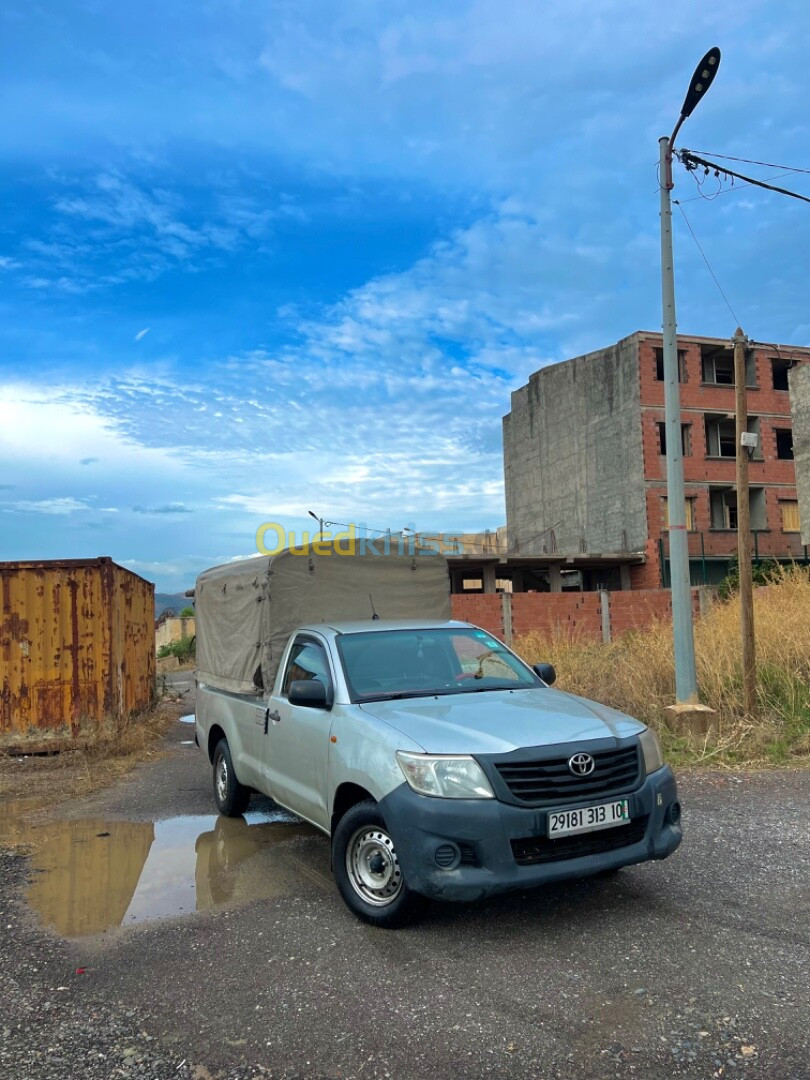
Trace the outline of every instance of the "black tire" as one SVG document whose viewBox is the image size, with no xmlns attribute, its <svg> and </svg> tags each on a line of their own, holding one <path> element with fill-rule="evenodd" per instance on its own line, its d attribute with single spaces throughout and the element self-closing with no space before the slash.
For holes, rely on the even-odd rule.
<svg viewBox="0 0 810 1080">
<path fill-rule="evenodd" d="M 390 929 L 400 927 L 411 921 L 419 908 L 421 898 L 408 888 L 401 870 L 391 838 L 377 804 L 370 799 L 357 804 L 349 809 L 340 820 L 334 832 L 332 844 L 333 870 L 338 890 L 349 909 L 362 920 L 376 927 Z"/>
<path fill-rule="evenodd" d="M 219 813 L 227 817 L 240 817 L 248 807 L 252 791 L 240 783 L 236 775 L 227 741 L 222 738 L 215 748 L 213 759 L 213 782 L 214 796 Z"/>
</svg>

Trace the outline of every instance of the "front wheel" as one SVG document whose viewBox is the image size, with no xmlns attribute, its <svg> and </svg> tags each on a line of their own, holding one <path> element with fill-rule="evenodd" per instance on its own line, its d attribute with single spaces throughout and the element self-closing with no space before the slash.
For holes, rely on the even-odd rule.
<svg viewBox="0 0 810 1080">
<path fill-rule="evenodd" d="M 213 760 L 213 784 L 215 801 L 219 812 L 226 817 L 240 817 L 248 807 L 252 791 L 239 782 L 234 769 L 229 747 L 226 739 L 221 739 L 215 749 Z"/>
<path fill-rule="evenodd" d="M 333 836 L 333 864 L 336 883 L 342 898 L 352 912 L 364 921 L 381 928 L 396 928 L 410 921 L 418 908 L 419 897 L 407 887 L 392 839 L 376 803 L 370 800 L 354 805 L 339 821 Z"/>
</svg>

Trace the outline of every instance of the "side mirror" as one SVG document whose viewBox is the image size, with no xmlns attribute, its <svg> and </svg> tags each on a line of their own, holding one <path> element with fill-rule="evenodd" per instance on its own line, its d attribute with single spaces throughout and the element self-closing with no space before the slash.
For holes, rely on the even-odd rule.
<svg viewBox="0 0 810 1080">
<path fill-rule="evenodd" d="M 556 673 L 553 665 L 546 663 L 538 663 L 533 665 L 533 669 L 538 676 L 546 683 L 549 685 L 553 684 L 556 680 Z"/>
<path fill-rule="evenodd" d="M 328 705 L 326 687 L 319 680 L 295 680 L 290 685 L 288 693 L 288 700 L 290 704 L 304 707 L 326 709 Z"/>
</svg>

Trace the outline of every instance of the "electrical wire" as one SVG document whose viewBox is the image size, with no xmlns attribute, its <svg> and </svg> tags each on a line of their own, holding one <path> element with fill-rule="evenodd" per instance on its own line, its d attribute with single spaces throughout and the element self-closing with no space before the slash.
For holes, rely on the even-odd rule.
<svg viewBox="0 0 810 1080">
<path fill-rule="evenodd" d="M 750 184 L 772 191 L 790 196 L 810 204 L 810 197 L 805 196 L 781 187 L 767 183 L 734 171 L 709 160 L 699 157 L 689 151 L 685 150 L 676 152 L 679 159 L 689 171 L 694 172 L 698 166 L 702 166 L 706 171 L 715 170 L 715 175 L 719 178 L 719 173 L 742 180 Z"/>
<path fill-rule="evenodd" d="M 698 240 L 681 204 L 678 200 L 674 200 L 682 215 L 689 231 L 717 288 L 737 326 L 739 326 L 740 322 L 719 282 L 718 278 L 712 268 L 704 251 Z"/>
<path fill-rule="evenodd" d="M 686 153 L 704 154 L 725 160 L 729 160 L 758 165 L 769 168 L 773 168 L 795 173 L 805 173 L 810 174 L 810 169 L 760 161 L 757 160 L 720 154 L 709 151 L 689 151 L 685 149 L 681 152 Z"/>
<path fill-rule="evenodd" d="M 707 195 L 701 192 L 697 195 L 682 201 L 682 203 L 701 200 L 708 201 L 712 201 L 721 195 L 742 191 L 748 186 L 748 182 L 744 182 L 739 185 L 725 188 L 721 188 L 712 195 Z M 794 169 L 775 173 L 764 178 L 767 180 L 775 179 L 793 172 Z M 692 174 L 699 192 L 703 181 L 699 177 L 695 169 Z"/>
</svg>

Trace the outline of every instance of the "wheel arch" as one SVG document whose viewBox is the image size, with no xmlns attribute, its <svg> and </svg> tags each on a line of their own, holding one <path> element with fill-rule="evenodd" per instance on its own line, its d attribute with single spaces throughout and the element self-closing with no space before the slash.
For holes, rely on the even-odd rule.
<svg viewBox="0 0 810 1080">
<path fill-rule="evenodd" d="M 374 796 L 366 789 L 358 784 L 351 782 L 344 782 L 339 785 L 334 795 L 330 829 L 332 836 L 338 823 L 348 810 L 359 803 L 366 801 L 378 802 Z"/>
<path fill-rule="evenodd" d="M 213 724 L 209 730 L 207 742 L 207 749 L 209 760 L 212 764 L 216 747 L 220 741 L 224 739 L 227 741 L 227 737 L 222 727 L 217 724 Z"/>
</svg>

